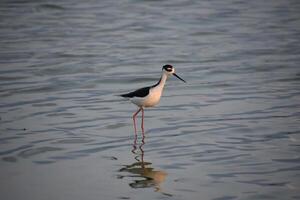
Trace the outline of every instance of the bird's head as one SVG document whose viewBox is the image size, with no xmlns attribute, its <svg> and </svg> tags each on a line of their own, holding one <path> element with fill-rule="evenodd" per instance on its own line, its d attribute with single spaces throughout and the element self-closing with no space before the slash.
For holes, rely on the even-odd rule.
<svg viewBox="0 0 300 200">
<path fill-rule="evenodd" d="M 169 64 L 165 65 L 164 65 L 162 69 L 163 72 L 168 75 L 173 75 L 179 79 L 184 82 L 186 82 L 186 81 L 179 77 L 175 72 L 175 68 L 171 65 L 167 65 Z"/>
</svg>

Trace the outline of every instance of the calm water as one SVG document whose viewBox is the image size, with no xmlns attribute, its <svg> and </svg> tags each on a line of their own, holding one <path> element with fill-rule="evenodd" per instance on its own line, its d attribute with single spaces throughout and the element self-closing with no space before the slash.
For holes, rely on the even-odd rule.
<svg viewBox="0 0 300 200">
<path fill-rule="evenodd" d="M 60 200 L 169 199 L 182 200 L 281 199 L 300 199 L 300 2 L 296 0 L 252 1 L 187 1 L 144 1 L 140 0 L 112 1 L 81 0 L 43 1 L 10 0 L 0 2 L 0 186 L 1 199 L 27 200 L 56 199 Z M 162 64 L 174 64 L 178 74 L 189 83 L 185 84 L 173 77 L 168 80 L 163 97 L 158 107 L 145 110 L 145 139 L 140 135 L 135 139 L 131 116 L 136 111 L 136 107 L 115 95 L 141 87 L 154 84 L 159 78 Z"/>
</svg>

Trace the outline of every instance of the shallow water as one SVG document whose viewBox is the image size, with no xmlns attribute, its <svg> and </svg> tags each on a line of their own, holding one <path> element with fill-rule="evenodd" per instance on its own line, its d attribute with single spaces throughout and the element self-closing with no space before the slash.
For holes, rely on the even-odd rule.
<svg viewBox="0 0 300 200">
<path fill-rule="evenodd" d="M 300 2 L 291 0 L 265 1 L 141 1 L 134 0 L 124 1 L 23 1 L 0 2 L 0 136 L 0 190 L 2 199 L 65 199 L 107 199 L 203 199 L 220 200 L 243 199 L 300 199 L 300 90 Z M 174 65 L 179 75 L 186 80 L 185 84 L 173 77 L 169 79 L 159 106 L 145 110 L 145 137 L 140 133 L 135 139 L 131 116 L 137 108 L 116 95 L 147 85 L 153 85 L 159 78 L 162 65 L 168 63 Z"/>
</svg>

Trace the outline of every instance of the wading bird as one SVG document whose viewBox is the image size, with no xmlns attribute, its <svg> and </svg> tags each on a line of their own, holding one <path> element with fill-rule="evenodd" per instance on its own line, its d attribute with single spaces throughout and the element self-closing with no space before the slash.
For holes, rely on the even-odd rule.
<svg viewBox="0 0 300 200">
<path fill-rule="evenodd" d="M 135 134 L 137 134 L 136 123 L 136 117 L 139 112 L 142 111 L 142 120 L 141 127 L 144 134 L 144 108 L 147 107 L 152 107 L 158 104 L 160 100 L 163 90 L 165 84 L 168 77 L 168 76 L 173 75 L 182 81 L 186 82 L 176 74 L 175 75 L 175 70 L 173 66 L 169 65 L 164 65 L 162 68 L 162 74 L 160 80 L 156 84 L 151 86 L 138 89 L 132 92 L 120 95 L 121 96 L 130 99 L 131 102 L 139 107 L 139 108 L 133 115 L 133 119 Z"/>
</svg>

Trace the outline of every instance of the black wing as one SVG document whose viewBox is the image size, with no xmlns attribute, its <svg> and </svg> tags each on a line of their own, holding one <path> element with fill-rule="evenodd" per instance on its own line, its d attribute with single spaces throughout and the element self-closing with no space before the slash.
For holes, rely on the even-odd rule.
<svg viewBox="0 0 300 200">
<path fill-rule="evenodd" d="M 129 98 L 138 97 L 144 97 L 148 95 L 149 93 L 150 87 L 143 87 L 145 88 L 141 88 L 135 91 L 128 93 L 120 95 L 120 96 Z"/>
</svg>

